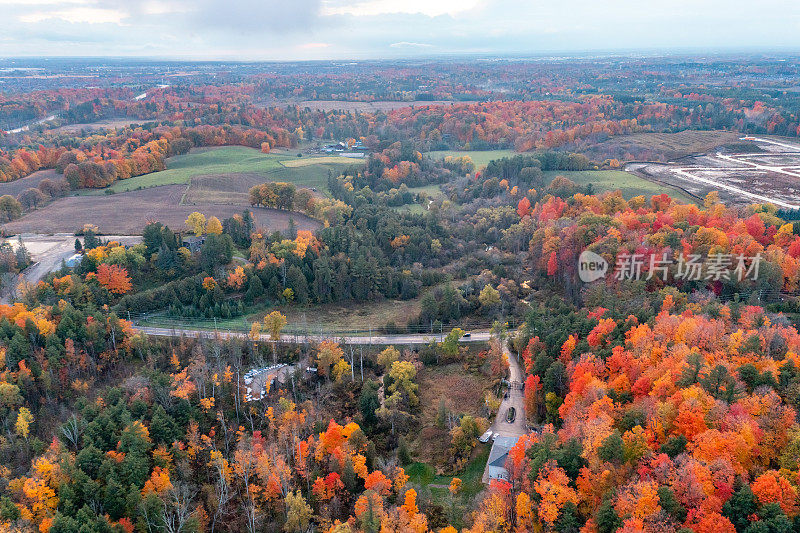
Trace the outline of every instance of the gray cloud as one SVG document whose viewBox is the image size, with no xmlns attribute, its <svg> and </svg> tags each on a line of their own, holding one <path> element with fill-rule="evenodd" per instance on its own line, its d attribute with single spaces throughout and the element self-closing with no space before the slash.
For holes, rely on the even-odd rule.
<svg viewBox="0 0 800 533">
<path fill-rule="evenodd" d="M 198 0 L 192 3 L 193 11 L 188 14 L 189 20 L 201 27 L 225 29 L 236 31 L 253 32 L 267 31 L 281 34 L 294 32 L 316 26 L 320 21 L 319 16 L 321 0 L 295 0 L 291 1 L 275 0 L 237 0 L 223 3 L 216 0 Z"/>
<path fill-rule="evenodd" d="M 272 59 L 390 57 L 460 52 L 537 54 L 552 51 L 609 50 L 623 48 L 800 47 L 800 3 L 793 0 L 762 0 L 757 10 L 749 0 L 609 0 L 602 2 L 595 0 L 484 0 L 471 9 L 433 17 L 411 12 L 368 16 L 324 15 L 323 0 L 297 0 L 293 2 L 270 0 L 91 0 L 0 0 L 0 38 L 2 42 L 1 55 L 97 55 L 146 54 L 203 58 Z M 60 13 L 83 7 L 121 13 L 120 23 L 100 23 L 41 17 L 41 13 Z M 413 5 L 397 0 L 384 0 L 399 9 L 414 10 Z M 312 43 L 330 43 L 325 48 Z"/>
</svg>

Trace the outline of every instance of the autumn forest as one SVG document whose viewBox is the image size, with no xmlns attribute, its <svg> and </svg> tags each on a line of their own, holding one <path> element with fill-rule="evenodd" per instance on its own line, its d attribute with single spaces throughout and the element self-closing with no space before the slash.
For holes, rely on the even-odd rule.
<svg viewBox="0 0 800 533">
<path fill-rule="evenodd" d="M 523 533 L 784 533 L 800 531 L 800 180 L 800 61 L 795 56 L 745 55 L 566 58 L 263 63 L 0 58 L 0 531 L 54 533 L 348 532 Z"/>
</svg>

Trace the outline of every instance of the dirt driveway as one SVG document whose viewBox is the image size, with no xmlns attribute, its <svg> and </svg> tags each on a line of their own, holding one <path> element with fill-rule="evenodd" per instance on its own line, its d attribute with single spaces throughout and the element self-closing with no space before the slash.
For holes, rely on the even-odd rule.
<svg viewBox="0 0 800 533">
<path fill-rule="evenodd" d="M 76 238 L 73 234 L 65 233 L 47 235 L 23 234 L 22 241 L 28 250 L 34 263 L 22 273 L 28 283 L 37 284 L 47 273 L 60 269 L 62 261 L 67 259 L 75 253 L 74 245 Z M 132 245 L 141 242 L 141 236 L 123 236 L 113 235 L 101 237 L 105 241 L 118 241 L 126 245 Z M 19 242 L 18 235 L 1 240 L 7 242 L 16 247 Z"/>
</svg>

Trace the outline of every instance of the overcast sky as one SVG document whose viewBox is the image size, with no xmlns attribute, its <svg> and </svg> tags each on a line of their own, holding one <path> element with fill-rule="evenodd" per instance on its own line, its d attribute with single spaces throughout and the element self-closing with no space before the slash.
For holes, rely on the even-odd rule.
<svg viewBox="0 0 800 533">
<path fill-rule="evenodd" d="M 653 50 L 785 49 L 800 50 L 800 0 L 315 0 L 0 0 L 0 56 L 44 55 L 49 56 L 144 56 L 204 59 L 291 59 L 370 58 L 469 53 L 538 55 L 553 52 L 648 49 Z"/>
</svg>

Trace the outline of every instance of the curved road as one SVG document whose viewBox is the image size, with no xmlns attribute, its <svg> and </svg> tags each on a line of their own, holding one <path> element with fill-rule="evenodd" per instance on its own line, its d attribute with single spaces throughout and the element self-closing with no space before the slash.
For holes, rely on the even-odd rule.
<svg viewBox="0 0 800 533">
<path fill-rule="evenodd" d="M 59 269 L 63 260 L 67 259 L 75 253 L 74 245 L 76 238 L 75 234 L 65 233 L 50 235 L 44 235 L 26 234 L 22 236 L 22 241 L 27 247 L 33 262 L 22 274 L 26 281 L 34 285 L 47 274 Z M 140 243 L 143 239 L 139 236 L 102 235 L 98 237 L 105 242 L 116 241 L 128 246 Z M 19 236 L 11 236 L 1 240 L 4 242 L 8 242 L 14 245 L 19 241 Z M 83 241 L 83 237 L 77 239 Z"/>
</svg>

